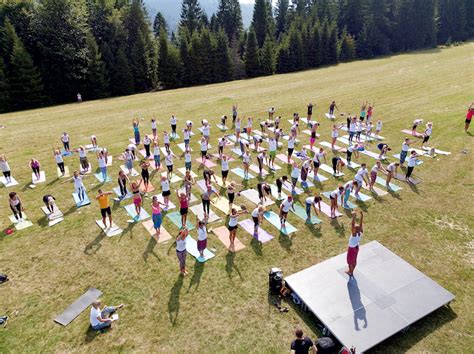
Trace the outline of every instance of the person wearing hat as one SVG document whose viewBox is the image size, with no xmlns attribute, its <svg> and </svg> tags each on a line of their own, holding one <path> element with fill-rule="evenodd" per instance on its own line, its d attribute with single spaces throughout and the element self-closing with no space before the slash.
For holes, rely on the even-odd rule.
<svg viewBox="0 0 474 354">
<path fill-rule="evenodd" d="M 125 305 L 121 304 L 117 306 L 104 306 L 101 310 L 101 300 L 96 298 L 92 303 L 90 314 L 90 323 L 93 330 L 102 330 L 106 328 L 111 327 L 113 320 L 110 316 L 114 313 L 119 309 L 120 309 Z"/>
</svg>

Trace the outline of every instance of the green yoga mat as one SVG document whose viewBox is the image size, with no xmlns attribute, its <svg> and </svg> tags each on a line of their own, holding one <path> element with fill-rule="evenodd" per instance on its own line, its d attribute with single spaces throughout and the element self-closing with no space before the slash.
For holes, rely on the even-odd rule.
<svg viewBox="0 0 474 354">
<path fill-rule="evenodd" d="M 382 178 L 379 176 L 378 175 L 376 179 L 376 183 L 377 183 L 383 186 L 386 186 L 386 180 Z M 402 188 L 397 185 L 390 183 L 390 189 L 395 192 L 402 190 Z"/>
<path fill-rule="evenodd" d="M 306 221 L 307 219 L 306 208 L 301 205 L 302 204 L 296 203 L 294 204 L 295 210 L 293 211 L 294 210 L 290 210 L 301 219 Z M 309 222 L 312 224 L 318 224 L 322 223 L 322 220 L 321 220 L 317 217 L 315 215 L 311 215 L 311 218 Z M 314 214 L 314 210 L 312 210 L 312 214 Z"/>
<path fill-rule="evenodd" d="M 170 220 L 176 227 L 181 228 L 182 224 L 181 223 L 181 216 L 179 212 L 177 210 L 176 212 L 170 213 L 169 213 L 165 216 L 170 219 Z M 189 231 L 194 229 L 195 227 L 188 219 L 186 223 Z"/>
<path fill-rule="evenodd" d="M 265 219 L 271 224 L 275 227 L 281 232 L 286 235 L 288 235 L 297 231 L 298 230 L 287 221 L 285 224 L 285 228 L 281 228 L 281 224 L 280 219 L 278 215 L 272 211 L 268 211 L 264 213 L 264 215 Z"/>
<path fill-rule="evenodd" d="M 231 170 L 235 174 L 243 179 L 249 179 L 255 178 L 255 176 L 249 173 L 246 175 L 248 176 L 247 178 L 245 177 L 245 173 L 243 169 L 239 167 Z"/>
</svg>

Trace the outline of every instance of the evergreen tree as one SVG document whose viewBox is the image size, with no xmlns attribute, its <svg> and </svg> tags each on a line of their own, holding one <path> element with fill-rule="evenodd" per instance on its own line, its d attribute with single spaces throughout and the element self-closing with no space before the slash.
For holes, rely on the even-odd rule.
<svg viewBox="0 0 474 354">
<path fill-rule="evenodd" d="M 113 7 L 109 1 L 105 0 L 86 0 L 86 3 L 88 15 L 88 24 L 91 32 L 96 42 L 100 47 L 105 43 L 111 41 L 111 25 L 109 21 L 109 17 L 111 16 L 113 11 Z"/>
<path fill-rule="evenodd" d="M 342 61 L 348 61 L 354 59 L 356 55 L 356 45 L 355 40 L 353 36 L 347 33 L 346 29 L 344 29 L 341 36 L 341 40 L 339 58 Z"/>
<path fill-rule="evenodd" d="M 291 61 L 288 46 L 288 41 L 286 37 L 284 40 L 282 40 L 278 49 L 276 69 L 277 73 L 287 73 L 292 71 L 293 64 Z"/>
<path fill-rule="evenodd" d="M 268 35 L 263 46 L 259 52 L 259 65 L 262 75 L 272 75 L 275 70 L 275 64 L 274 45 L 272 40 Z"/>
<path fill-rule="evenodd" d="M 267 0 L 255 0 L 254 10 L 253 15 L 252 24 L 252 28 L 254 29 L 257 41 L 258 47 L 261 47 L 263 44 L 267 35 L 272 35 L 271 30 L 271 24 L 269 16 L 269 11 L 271 12 L 271 6 L 269 10 L 269 6 L 269 5 Z"/>
<path fill-rule="evenodd" d="M 128 95 L 134 93 L 134 86 L 133 75 L 130 67 L 128 61 L 127 57 L 123 48 L 119 48 L 116 55 L 115 66 L 114 64 L 111 73 L 111 86 L 112 94 L 116 96 Z"/>
<path fill-rule="evenodd" d="M 256 34 L 253 28 L 251 28 L 248 34 L 245 52 L 245 57 L 244 59 L 245 63 L 245 67 L 246 73 L 248 77 L 255 77 L 259 75 L 260 71 L 259 65 L 258 46 L 257 41 Z"/>
<path fill-rule="evenodd" d="M 336 23 L 333 23 L 331 26 L 329 41 L 328 56 L 328 63 L 332 64 L 337 63 L 339 55 L 338 48 L 338 29 Z"/>
<path fill-rule="evenodd" d="M 216 14 L 212 14 L 211 17 L 209 27 L 210 31 L 216 33 L 218 32 L 220 28 L 220 24 L 218 22 Z"/>
<path fill-rule="evenodd" d="M 468 38 L 473 38 L 474 36 L 474 15 L 473 17 L 474 11 L 474 1 L 470 0 L 465 0 L 464 9 L 465 7 L 465 13 L 466 23 L 465 27 L 466 29 L 466 34 Z"/>
<path fill-rule="evenodd" d="M 240 45 L 238 40 L 234 38 L 230 44 L 230 61 L 232 74 L 232 78 L 237 80 L 242 79 L 246 77 L 245 64 L 242 58 L 241 53 Z"/>
<path fill-rule="evenodd" d="M 161 12 L 157 12 L 153 24 L 153 31 L 156 38 L 160 37 L 161 32 L 164 32 L 167 36 L 168 30 L 168 26 L 166 20 Z"/>
<path fill-rule="evenodd" d="M 8 111 L 9 107 L 10 95 L 10 88 L 7 79 L 6 70 L 3 59 L 0 55 L 0 113 L 4 113 L 4 112 Z"/>
<path fill-rule="evenodd" d="M 280 40 L 281 35 L 287 32 L 288 28 L 289 14 L 289 0 L 278 0 L 276 6 L 276 30 L 275 37 Z"/>
<path fill-rule="evenodd" d="M 289 58 L 291 65 L 289 69 L 291 71 L 295 71 L 303 69 L 303 46 L 301 36 L 296 27 L 291 27 L 289 34 L 289 42 L 288 46 Z"/>
<path fill-rule="evenodd" d="M 99 52 L 99 48 L 92 34 L 88 34 L 86 38 L 88 50 L 87 54 L 88 64 L 85 87 L 84 97 L 92 99 L 108 97 L 109 93 L 108 88 L 109 84 L 105 64 L 102 59 L 101 53 Z"/>
<path fill-rule="evenodd" d="M 13 51 L 14 42 L 18 37 L 16 31 L 14 27 L 8 18 L 5 18 L 3 27 L 0 30 L 0 57 L 6 58 L 4 60 L 7 67 L 10 62 L 10 57 Z"/>
<path fill-rule="evenodd" d="M 214 53 L 212 66 L 214 70 L 214 82 L 222 82 L 229 81 L 232 77 L 232 67 L 230 59 L 229 48 L 226 32 L 222 30 L 216 33 Z"/>
<path fill-rule="evenodd" d="M 342 12 L 341 17 L 343 19 L 343 23 L 340 25 L 346 26 L 347 32 L 355 37 L 357 37 L 362 30 L 364 22 L 366 7 L 363 0 L 347 0 L 342 8 Z"/>
<path fill-rule="evenodd" d="M 449 41 L 462 41 L 466 39 L 466 21 L 465 0 L 439 0 L 439 28 L 438 41 L 443 44 Z M 469 16 L 473 16 L 472 12 Z"/>
<path fill-rule="evenodd" d="M 200 36 L 200 48 L 199 59 L 201 64 L 202 70 L 202 74 L 201 79 L 198 83 L 205 83 L 203 84 L 211 83 L 215 81 L 214 74 L 212 58 L 212 54 L 214 51 L 214 44 L 212 40 L 210 31 L 206 29 L 202 29 Z"/>
<path fill-rule="evenodd" d="M 77 93 L 84 84 L 87 70 L 87 45 L 86 40 L 88 29 L 84 7 L 68 0 L 44 0 L 39 3 L 33 23 L 35 31 L 34 36 L 41 61 L 41 69 L 46 93 L 50 96 L 52 101 L 56 103 L 63 102 L 69 102 L 75 99 Z"/>
<path fill-rule="evenodd" d="M 329 63 L 330 61 L 330 41 L 331 31 L 329 23 L 327 19 L 326 19 L 322 25 L 322 29 L 320 35 L 321 48 L 320 55 L 320 63 L 321 65 L 325 65 Z"/>
<path fill-rule="evenodd" d="M 240 4 L 238 0 L 219 0 L 217 14 L 217 20 L 221 28 L 223 28 L 227 36 L 229 43 L 233 38 L 237 38 L 239 37 L 243 27 L 242 21 L 242 17 Z"/>
<path fill-rule="evenodd" d="M 40 106 L 43 102 L 43 87 L 41 77 L 31 58 L 20 39 L 19 39 L 14 32 L 14 39 L 12 51 L 10 58 L 10 63 L 8 71 L 8 81 L 10 92 L 10 98 L 8 106 L 12 109 L 17 110 L 36 107 Z"/>
<path fill-rule="evenodd" d="M 181 70 L 180 65 L 179 50 L 169 43 L 166 33 L 162 31 L 159 38 L 159 49 L 158 68 L 160 81 L 162 85 L 165 89 L 179 87 L 181 83 L 180 80 L 180 72 Z"/>
<path fill-rule="evenodd" d="M 364 24 L 361 32 L 357 40 L 357 53 L 359 57 L 366 58 L 370 58 L 374 56 L 374 52 L 371 40 L 374 35 L 372 32 L 374 31 L 373 23 L 369 22 Z"/>
<path fill-rule="evenodd" d="M 372 27 L 369 32 L 371 35 L 371 42 L 372 50 L 374 55 L 384 55 L 390 52 L 390 45 L 389 34 L 390 30 L 389 23 L 387 16 L 387 12 L 388 8 L 387 5 L 386 0 L 371 0 L 370 9 L 370 17 L 368 23 L 368 25 Z"/>
<path fill-rule="evenodd" d="M 314 51 L 314 55 L 312 56 L 312 60 L 310 65 L 313 67 L 317 67 L 322 65 L 324 60 L 323 50 L 321 38 L 320 23 L 319 25 L 319 22 L 314 25 L 311 38 L 313 42 Z"/>
<path fill-rule="evenodd" d="M 189 46 L 187 31 L 180 32 L 179 47 L 179 54 L 181 61 L 182 67 L 181 80 L 184 86 L 192 85 L 191 79 L 192 80 L 193 63 L 191 62 L 190 53 L 190 44 Z"/>
<path fill-rule="evenodd" d="M 181 17 L 180 26 L 186 28 L 192 36 L 194 31 L 198 30 L 203 24 L 203 19 L 205 15 L 199 3 L 199 0 L 183 0 L 181 10 Z"/>
</svg>

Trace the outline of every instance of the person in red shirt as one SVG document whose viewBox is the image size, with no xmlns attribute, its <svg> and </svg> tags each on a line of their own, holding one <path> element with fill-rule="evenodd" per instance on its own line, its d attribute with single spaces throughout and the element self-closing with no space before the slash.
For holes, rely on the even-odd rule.
<svg viewBox="0 0 474 354">
<path fill-rule="evenodd" d="M 465 132 L 467 132 L 469 128 L 472 118 L 474 114 L 474 106 L 473 108 L 474 103 L 471 103 L 469 107 L 466 115 L 465 126 Z"/>
</svg>

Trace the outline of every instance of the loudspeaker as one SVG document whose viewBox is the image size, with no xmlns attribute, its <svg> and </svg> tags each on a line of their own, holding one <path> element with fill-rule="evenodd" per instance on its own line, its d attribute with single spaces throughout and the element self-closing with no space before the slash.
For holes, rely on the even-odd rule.
<svg viewBox="0 0 474 354">
<path fill-rule="evenodd" d="M 280 294 L 280 290 L 282 289 L 283 285 L 283 273 L 281 269 L 275 267 L 270 269 L 269 274 L 269 292 L 272 294 L 276 295 Z"/>
</svg>

